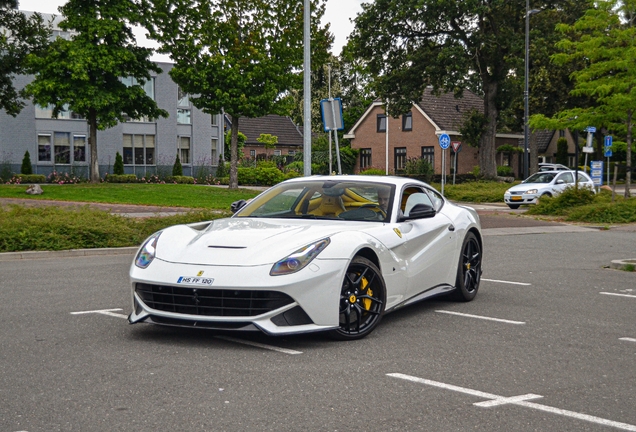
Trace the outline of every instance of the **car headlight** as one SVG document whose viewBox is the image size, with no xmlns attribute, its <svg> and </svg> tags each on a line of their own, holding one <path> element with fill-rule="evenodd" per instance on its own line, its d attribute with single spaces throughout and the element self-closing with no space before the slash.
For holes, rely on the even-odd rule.
<svg viewBox="0 0 636 432">
<path fill-rule="evenodd" d="M 538 189 L 531 189 L 524 192 L 527 194 L 536 194 L 538 193 Z"/>
<path fill-rule="evenodd" d="M 511 192 L 511 190 L 509 189 L 505 191 L 505 194 L 510 194 Z"/>
<path fill-rule="evenodd" d="M 161 230 L 148 238 L 144 243 L 142 247 L 139 251 L 135 259 L 135 264 L 136 266 L 144 269 L 148 267 L 155 257 L 156 253 L 156 247 L 158 239 L 161 233 Z"/>
<path fill-rule="evenodd" d="M 270 271 L 270 275 L 273 276 L 291 274 L 299 271 L 308 265 L 330 242 L 330 238 L 326 238 L 310 244 L 299 249 L 290 255 L 274 264 Z"/>
</svg>

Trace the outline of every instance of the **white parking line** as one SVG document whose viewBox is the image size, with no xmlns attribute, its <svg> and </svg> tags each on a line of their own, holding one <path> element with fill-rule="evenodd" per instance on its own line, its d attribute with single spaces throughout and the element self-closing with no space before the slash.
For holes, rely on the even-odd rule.
<svg viewBox="0 0 636 432">
<path fill-rule="evenodd" d="M 530 283 L 526 283 L 509 281 L 495 280 L 491 279 L 481 278 L 481 280 L 486 281 L 500 283 L 518 285 L 527 286 L 531 286 L 531 284 Z"/>
<path fill-rule="evenodd" d="M 636 342 L 636 339 L 635 338 L 631 338 L 626 337 L 622 338 L 619 338 L 619 340 L 632 342 Z"/>
<path fill-rule="evenodd" d="M 636 425 L 627 424 L 585 414 L 556 408 L 527 401 L 529 399 L 535 399 L 542 396 L 532 394 L 507 398 L 497 395 L 434 381 L 398 373 L 389 373 L 388 376 L 453 391 L 487 399 L 487 401 L 480 402 L 472 404 L 481 407 L 485 407 L 498 406 L 506 404 L 510 404 L 552 413 L 581 420 L 629 431 L 636 431 Z"/>
<path fill-rule="evenodd" d="M 527 323 L 523 322 L 503 319 L 488 317 L 461 313 L 457 312 L 440 310 L 436 310 L 435 312 L 447 314 L 460 316 L 479 319 L 487 320 L 506 323 L 518 325 L 523 325 Z"/>
<path fill-rule="evenodd" d="M 302 352 L 289 349 L 282 348 L 245 340 L 224 336 L 216 336 L 216 338 L 233 342 L 252 346 L 279 352 L 287 354 L 294 355 L 302 354 Z"/>
<path fill-rule="evenodd" d="M 615 293 L 603 292 L 599 292 L 599 294 L 609 295 L 616 296 L 627 297 L 632 298 L 636 298 L 636 295 L 632 295 Z"/>
<path fill-rule="evenodd" d="M 92 313 L 106 315 L 121 318 L 128 319 L 127 315 L 114 313 L 114 311 L 122 311 L 122 309 L 120 308 L 116 308 L 114 309 L 96 310 L 88 311 L 72 312 L 69 314 L 75 315 L 86 314 L 90 314 Z"/>
</svg>

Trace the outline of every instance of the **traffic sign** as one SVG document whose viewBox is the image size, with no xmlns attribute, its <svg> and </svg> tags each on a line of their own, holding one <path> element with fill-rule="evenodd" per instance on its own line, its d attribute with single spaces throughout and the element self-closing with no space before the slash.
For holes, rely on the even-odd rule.
<svg viewBox="0 0 636 432">
<path fill-rule="evenodd" d="M 463 143 L 456 141 L 452 141 L 451 144 L 452 148 L 455 153 L 459 153 L 461 149 L 461 144 Z"/>
<path fill-rule="evenodd" d="M 603 169 L 604 161 L 591 161 L 590 164 L 590 176 L 593 181 L 595 186 L 602 186 Z"/>
<path fill-rule="evenodd" d="M 439 143 L 440 147 L 444 150 L 449 148 L 451 141 L 449 135 L 444 133 L 439 136 Z"/>
<path fill-rule="evenodd" d="M 611 147 L 607 147 L 605 148 L 604 157 L 605 157 L 609 158 L 613 156 L 612 148 Z"/>
<path fill-rule="evenodd" d="M 604 144 L 606 148 L 608 147 L 612 147 L 613 137 L 609 135 L 604 137 Z"/>
<path fill-rule="evenodd" d="M 596 127 L 592 126 L 588 126 L 585 130 L 590 133 L 595 133 L 596 131 Z"/>
<path fill-rule="evenodd" d="M 334 130 L 344 130 L 342 103 L 340 98 L 333 98 L 331 99 L 324 99 L 320 101 L 321 115 L 322 115 L 324 130 L 326 132 Z"/>
</svg>

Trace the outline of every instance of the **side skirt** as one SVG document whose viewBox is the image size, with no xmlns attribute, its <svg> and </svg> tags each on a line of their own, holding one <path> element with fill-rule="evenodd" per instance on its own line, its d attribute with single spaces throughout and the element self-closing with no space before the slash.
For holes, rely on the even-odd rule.
<svg viewBox="0 0 636 432">
<path fill-rule="evenodd" d="M 385 313 L 393 312 L 398 309 L 411 304 L 437 296 L 449 294 L 456 289 L 453 285 L 443 284 L 431 288 L 412 297 L 408 299 L 403 302 L 396 305 L 390 309 L 386 310 Z"/>
</svg>

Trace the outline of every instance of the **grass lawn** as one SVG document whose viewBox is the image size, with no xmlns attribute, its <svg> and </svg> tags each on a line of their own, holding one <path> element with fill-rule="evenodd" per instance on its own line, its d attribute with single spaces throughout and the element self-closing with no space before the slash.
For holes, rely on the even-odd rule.
<svg viewBox="0 0 636 432">
<path fill-rule="evenodd" d="M 103 183 L 99 184 L 41 185 L 44 193 L 36 196 L 25 194 L 28 185 L 0 185 L 0 197 L 9 198 L 36 199 L 102 203 L 148 205 L 172 207 L 180 207 L 229 210 L 231 203 L 238 200 L 252 198 L 257 195 L 259 191 L 244 189 L 233 190 L 203 185 L 197 186 L 181 184 L 120 184 Z"/>
</svg>

